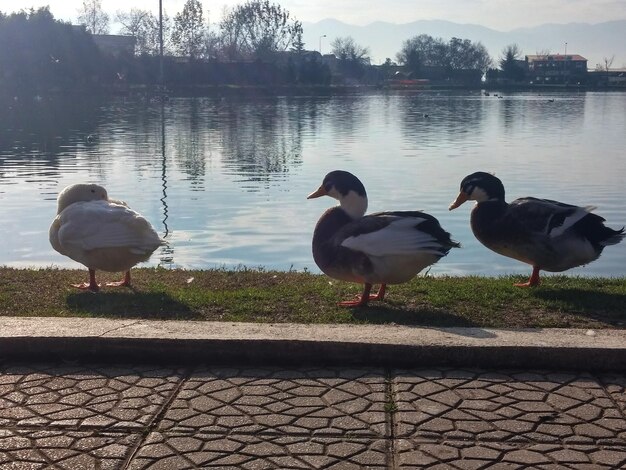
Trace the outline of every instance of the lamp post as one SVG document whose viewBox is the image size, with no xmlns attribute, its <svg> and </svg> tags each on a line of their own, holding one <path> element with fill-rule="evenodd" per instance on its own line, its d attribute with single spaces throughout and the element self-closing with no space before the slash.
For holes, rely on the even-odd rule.
<svg viewBox="0 0 626 470">
<path fill-rule="evenodd" d="M 325 38 L 326 36 L 326 34 L 319 36 L 319 50 L 321 56 L 322 50 L 322 38 Z"/>
<path fill-rule="evenodd" d="M 162 0 L 159 0 L 159 82 L 160 92 L 164 92 L 164 83 L 163 60 L 163 25 Z"/>
<path fill-rule="evenodd" d="M 563 82 L 568 85 L 569 79 L 568 81 L 569 71 L 570 65 L 567 60 L 567 42 L 565 42 L 564 45 L 563 76 Z"/>
</svg>

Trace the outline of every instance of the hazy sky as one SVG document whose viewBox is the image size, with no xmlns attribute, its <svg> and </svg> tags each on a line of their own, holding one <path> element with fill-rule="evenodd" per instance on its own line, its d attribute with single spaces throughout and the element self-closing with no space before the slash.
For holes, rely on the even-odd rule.
<svg viewBox="0 0 626 470">
<path fill-rule="evenodd" d="M 304 22 L 314 22 L 327 18 L 334 18 L 350 24 L 364 25 L 376 21 L 384 21 L 396 23 L 406 23 L 422 19 L 440 19 L 461 23 L 478 24 L 502 31 L 507 31 L 518 27 L 533 26 L 546 23 L 565 23 L 578 22 L 595 23 L 626 18 L 626 0 L 338 0 L 275 0 L 295 18 Z M 0 4 L 0 11 L 5 13 L 48 5 L 56 18 L 68 21 L 75 20 L 78 10 L 82 4 L 82 0 L 3 0 Z M 132 8 L 148 9 L 157 12 L 159 0 L 102 0 L 103 9 L 111 13 Z M 220 0 L 216 2 L 204 0 L 201 4 L 209 11 L 211 22 L 219 21 L 223 7 L 245 3 L 245 0 Z M 163 0 L 164 9 L 172 16 L 182 9 L 185 0 Z"/>
</svg>

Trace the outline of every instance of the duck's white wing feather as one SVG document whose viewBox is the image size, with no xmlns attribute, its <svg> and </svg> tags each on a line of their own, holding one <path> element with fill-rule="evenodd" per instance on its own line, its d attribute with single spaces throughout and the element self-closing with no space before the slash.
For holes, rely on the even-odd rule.
<svg viewBox="0 0 626 470">
<path fill-rule="evenodd" d="M 434 236 L 419 229 L 419 225 L 427 221 L 425 218 L 411 217 L 376 216 L 378 218 L 383 217 L 387 218 L 387 223 L 376 230 L 348 237 L 340 244 L 344 247 L 373 256 L 413 255 L 419 252 L 438 255 L 442 255 L 441 246 Z M 367 219 L 374 216 L 368 216 L 357 222 L 364 224 L 371 223 Z"/>
<path fill-rule="evenodd" d="M 91 201 L 71 204 L 60 215 L 59 243 L 64 247 L 74 246 L 84 250 L 89 250 L 101 248 L 124 247 L 129 248 L 139 254 L 150 251 L 154 251 L 162 242 L 148 221 L 136 212 L 122 205 L 103 201 Z"/>
</svg>

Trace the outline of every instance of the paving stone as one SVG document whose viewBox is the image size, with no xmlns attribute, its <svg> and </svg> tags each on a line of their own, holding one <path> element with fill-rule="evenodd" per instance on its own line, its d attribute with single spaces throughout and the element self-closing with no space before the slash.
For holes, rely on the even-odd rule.
<svg viewBox="0 0 626 470">
<path fill-rule="evenodd" d="M 604 374 L 599 378 L 612 398 L 616 402 L 620 405 L 621 411 L 626 414 L 626 375 L 610 374 Z"/>
<path fill-rule="evenodd" d="M 615 445 L 626 445 L 626 418 L 614 404 L 624 399 L 624 382 L 620 376 L 602 378 L 609 386 L 584 373 L 576 374 L 534 371 L 528 372 L 494 372 L 466 370 L 449 370 L 433 371 L 411 370 L 396 372 L 393 386 L 397 411 L 394 417 L 396 424 L 395 432 L 397 437 L 426 437 L 432 439 L 434 433 L 439 433 L 439 440 L 458 433 L 470 434 L 470 439 L 537 443 L 565 441 L 569 444 L 582 444 L 593 443 Z M 522 383 L 527 377 L 533 380 Z M 461 420 L 457 414 L 463 412 Z"/>
<path fill-rule="evenodd" d="M 508 452 L 503 456 L 503 460 L 505 461 L 527 465 L 536 465 L 541 464 L 550 463 L 549 459 L 541 453 L 533 450 L 527 449 L 521 449 Z"/>
<path fill-rule="evenodd" d="M 592 469 L 603 470 L 623 468 L 626 449 L 620 447 L 598 450 L 593 446 L 573 446 L 565 447 L 560 444 L 549 445 L 541 444 L 519 445 L 509 443 L 493 442 L 444 441 L 436 443 L 429 443 L 408 439 L 399 439 L 396 444 L 396 466 L 401 469 L 441 468 L 462 470 L 473 469 L 534 469 L 549 470 L 566 469 L 577 470 Z"/>
<path fill-rule="evenodd" d="M 126 428 L 139 428 L 147 425 L 174 391 L 183 376 L 181 371 L 164 368 L 144 366 L 121 367 L 108 365 L 98 366 L 71 366 L 55 364 L 0 366 L 0 376 L 3 380 L 0 390 L 0 427 L 17 426 L 42 427 L 63 426 L 81 429 Z"/>
<path fill-rule="evenodd" d="M 626 379 L 620 374 L 589 375 L 547 371 L 413 370 L 397 372 L 389 384 L 385 371 L 373 369 L 304 368 L 300 369 L 216 367 L 196 369 L 188 378 L 182 369 L 133 366 L 56 365 L 0 366 L 0 468 L 116 469 L 121 467 L 136 469 L 208 468 L 231 469 L 308 469 L 426 468 L 437 470 L 508 469 L 573 470 L 626 468 Z M 390 423 L 394 422 L 395 439 L 391 439 Z"/>
<path fill-rule="evenodd" d="M 249 370 L 226 368 L 198 370 L 184 383 L 176 399 L 172 402 L 159 426 L 159 431 L 171 431 L 191 433 L 202 432 L 243 433 L 276 432 L 292 434 L 319 435 L 386 436 L 385 399 L 385 375 L 379 370 L 300 369 L 287 371 L 275 368 Z"/>
<path fill-rule="evenodd" d="M 0 434 L 0 468 L 4 469 L 19 468 L 52 468 L 64 470 L 70 470 L 96 468 L 105 470 L 121 468 L 124 460 L 128 458 L 132 448 L 140 442 L 140 434 L 130 434 L 106 432 L 101 433 L 61 430 L 54 431 L 12 430 L 1 429 Z"/>
<path fill-rule="evenodd" d="M 387 467 L 388 441 L 381 439 L 369 439 L 311 436 L 264 435 L 247 435 L 197 434 L 185 436 L 156 432 L 150 434 L 136 454 L 129 467 L 132 470 L 166 468 L 179 470 L 197 468 L 241 469 L 245 470 L 260 469 L 382 469 Z"/>
<path fill-rule="evenodd" d="M 626 465 L 626 448 L 607 449 L 603 449 L 592 452 L 590 456 L 593 462 L 606 465 L 611 466 L 611 468 L 624 468 Z"/>
</svg>

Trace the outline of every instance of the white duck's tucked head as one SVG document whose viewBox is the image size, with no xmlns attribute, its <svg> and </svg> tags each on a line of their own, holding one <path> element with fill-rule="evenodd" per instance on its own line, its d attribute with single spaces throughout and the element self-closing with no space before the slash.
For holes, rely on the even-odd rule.
<svg viewBox="0 0 626 470">
<path fill-rule="evenodd" d="M 341 170 L 336 170 L 327 174 L 324 179 L 321 186 L 314 192 L 309 195 L 308 199 L 316 198 L 326 195 L 338 200 L 342 209 L 351 217 L 355 219 L 362 217 L 366 213 L 368 202 L 366 192 L 364 186 L 358 178 L 349 172 Z"/>
<path fill-rule="evenodd" d="M 65 208 L 74 203 L 79 202 L 84 202 L 98 200 L 108 200 L 107 190 L 103 187 L 95 184 L 75 184 L 67 187 L 60 192 L 57 199 L 57 214 L 60 214 Z"/>
</svg>

